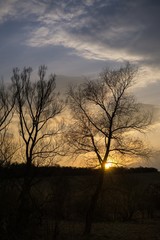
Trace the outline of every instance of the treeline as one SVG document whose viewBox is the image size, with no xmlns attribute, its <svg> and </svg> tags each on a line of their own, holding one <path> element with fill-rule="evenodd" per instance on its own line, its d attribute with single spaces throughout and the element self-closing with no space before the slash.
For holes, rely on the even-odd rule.
<svg viewBox="0 0 160 240">
<path fill-rule="evenodd" d="M 66 167 L 57 165 L 53 166 L 35 167 L 37 166 L 32 165 L 31 173 L 34 177 L 38 176 L 39 177 L 62 176 L 60 175 L 67 176 L 74 176 L 93 175 L 98 175 L 100 171 L 100 169 L 87 168 L 73 167 Z M 3 166 L 0 167 L 0 176 L 5 178 L 12 177 L 24 177 L 26 169 L 26 165 L 24 163 L 20 164 L 14 163 L 9 166 L 5 167 Z M 117 167 L 111 167 L 110 169 L 106 170 L 106 175 L 107 173 L 112 174 L 118 174 L 137 173 L 153 173 L 158 172 L 158 169 L 151 167 L 137 167 L 133 168 Z"/>
</svg>

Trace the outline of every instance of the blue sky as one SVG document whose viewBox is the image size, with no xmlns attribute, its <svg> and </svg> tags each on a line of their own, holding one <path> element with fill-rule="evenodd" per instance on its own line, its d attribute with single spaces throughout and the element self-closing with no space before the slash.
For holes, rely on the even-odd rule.
<svg viewBox="0 0 160 240">
<path fill-rule="evenodd" d="M 61 87 L 65 80 L 65 76 L 78 76 L 82 77 L 90 75 L 97 75 L 106 66 L 118 66 L 127 60 L 139 66 L 138 85 L 135 93 L 139 101 L 151 104 L 159 105 L 160 99 L 159 93 L 160 87 L 160 32 L 159 28 L 160 18 L 160 0 L 58 0 L 0 0 L 0 77 L 6 80 L 10 79 L 14 67 L 22 68 L 25 66 L 31 66 L 36 72 L 39 66 L 43 64 L 47 65 L 49 71 L 64 76 L 59 80 Z M 73 81 L 78 81 L 78 77 Z"/>
<path fill-rule="evenodd" d="M 42 64 L 46 64 L 50 70 L 58 74 L 73 76 L 93 74 L 100 72 L 105 65 L 116 65 L 126 60 L 133 62 L 139 65 L 142 72 L 142 76 L 141 80 L 145 86 L 154 82 L 159 85 L 160 73 L 159 67 L 160 61 L 160 47 L 159 49 L 160 35 L 159 27 L 160 17 L 159 13 L 160 7 L 160 2 L 156 0 L 62 0 L 0 0 L 0 67 L 0 76 L 9 77 L 13 67 L 31 66 L 35 69 Z"/>
</svg>

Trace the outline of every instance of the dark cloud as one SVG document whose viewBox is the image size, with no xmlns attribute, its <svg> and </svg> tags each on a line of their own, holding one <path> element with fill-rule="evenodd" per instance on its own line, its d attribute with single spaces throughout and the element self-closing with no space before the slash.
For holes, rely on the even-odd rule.
<svg viewBox="0 0 160 240">
<path fill-rule="evenodd" d="M 44 0 L 38 1 L 38 0 L 26 2 L 27 1 L 22 0 L 7 1 L 3 1 L 2 8 L 0 11 L 0 17 L 1 21 L 6 21 L 7 19 L 24 18 L 29 22 L 34 20 L 39 25 L 35 26 L 33 23 L 33 32 L 37 32 L 39 28 L 43 27 L 47 28 L 49 33 L 45 38 L 41 36 L 42 31 L 39 31 L 38 42 L 36 37 L 36 42 L 32 31 L 28 38 L 29 44 L 33 46 L 41 46 L 40 41 L 47 45 L 62 45 L 66 47 L 72 48 L 80 54 L 81 50 L 83 52 L 83 56 L 85 57 L 84 50 L 91 52 L 86 43 L 92 46 L 92 55 L 94 55 L 94 49 L 95 51 L 95 56 L 99 57 L 99 59 L 105 59 L 105 54 L 97 54 L 96 48 L 109 49 L 112 51 L 119 51 L 119 58 L 121 57 L 122 51 L 128 54 L 129 60 L 131 55 L 137 57 L 137 59 L 146 62 L 146 64 L 151 64 L 159 65 L 160 55 L 160 50 L 159 46 L 160 36 L 159 26 L 160 18 L 160 1 L 156 0 L 105 0 L 78 0 L 80 1 L 70 0 L 67 1 L 63 0 L 56 1 Z M 64 35 L 56 41 L 51 37 L 55 34 L 60 36 Z M 74 42 L 67 45 L 67 41 L 69 40 Z M 106 59 L 112 56 L 108 56 L 106 51 Z M 65 43 L 65 34 L 68 37 Z M 74 43 L 78 41 L 78 45 Z"/>
<path fill-rule="evenodd" d="M 152 0 L 97 0 L 78 0 L 80 1 L 70 0 L 67 1 L 63 0 L 56 1 L 46 0 L 32 0 L 28 1 L 22 0 L 3 0 L 0 4 L 0 18 L 1 24 L 7 21 L 10 23 L 18 20 L 23 22 L 24 30 L 22 30 L 24 38 L 23 44 L 33 48 L 39 47 L 39 48 L 51 46 L 61 46 L 69 50 L 71 55 L 75 54 L 84 58 L 100 60 L 124 60 L 136 61 L 140 64 L 149 67 L 159 67 L 160 57 L 160 50 L 159 46 L 160 38 L 159 24 L 160 20 L 160 1 Z M 18 26 L 14 28 L 15 32 L 13 32 L 12 37 L 17 36 L 17 31 L 19 31 Z M 26 25 L 30 27 L 27 30 Z"/>
<path fill-rule="evenodd" d="M 146 63 L 152 63 L 159 66 L 160 54 L 159 42 L 160 40 L 160 33 L 159 28 L 160 16 L 159 12 L 160 8 L 160 2 L 155 0 L 154 1 L 146 0 L 137 0 L 133 1 L 129 0 L 111 0 L 106 1 L 102 0 L 88 1 L 83 0 L 79 1 L 64 1 L 54 1 L 48 9 L 48 13 L 52 12 L 54 16 L 48 16 L 48 19 L 54 28 L 54 24 L 67 32 L 67 34 L 79 39 L 82 43 L 87 42 L 91 44 L 97 45 L 115 50 L 127 51 L 131 55 L 139 55 L 146 60 Z M 47 14 L 46 17 L 44 16 L 43 20 L 47 20 Z M 77 45 L 72 47 L 78 50 Z M 56 20 L 53 19 L 57 16 Z"/>
</svg>

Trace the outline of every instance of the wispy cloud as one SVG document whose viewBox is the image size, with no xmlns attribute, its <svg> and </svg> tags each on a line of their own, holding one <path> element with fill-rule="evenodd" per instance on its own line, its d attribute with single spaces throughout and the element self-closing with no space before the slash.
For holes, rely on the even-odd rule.
<svg viewBox="0 0 160 240">
<path fill-rule="evenodd" d="M 146 0 L 136 1 L 133 4 L 132 1 L 115 1 L 117 0 L 109 1 L 84 1 L 80 0 L 75 5 L 75 1 L 59 1 L 51 6 L 44 15 L 37 18 L 41 26 L 45 27 L 49 31 L 45 39 L 43 35 L 41 35 L 39 29 L 34 29 L 26 43 L 32 46 L 36 46 L 53 45 L 63 45 L 66 47 L 73 48 L 77 54 L 82 54 L 82 56 L 88 58 L 110 59 L 124 58 L 130 60 L 140 60 L 145 59 L 145 61 L 157 63 L 154 59 L 160 59 L 160 50 L 158 49 L 157 42 L 160 37 L 160 34 L 153 32 L 152 28 L 158 28 L 158 12 L 152 13 L 157 7 L 153 0 L 151 11 L 149 1 Z"/>
<path fill-rule="evenodd" d="M 87 37 L 79 36 L 72 33 L 68 33 L 65 29 L 61 28 L 55 26 L 55 28 L 51 29 L 47 27 L 41 27 L 31 32 L 32 37 L 26 41 L 29 46 L 35 47 L 39 47 L 53 45 L 61 45 L 72 49 L 71 54 L 76 54 L 84 57 L 90 59 L 109 60 L 107 59 L 114 60 L 112 59 L 121 60 L 127 59 L 132 60 L 141 60 L 142 58 L 141 56 L 129 55 L 126 50 L 121 50 L 121 49 L 117 52 L 114 48 L 110 48 L 110 46 L 109 45 L 98 42 L 94 42 L 89 36 Z"/>
<path fill-rule="evenodd" d="M 9 20 L 25 18 L 32 15 L 32 17 L 39 17 L 42 13 L 43 15 L 47 6 L 45 2 L 36 0 L 27 1 L 21 0 L 3 0 L 1 1 L 0 2 L 0 22 L 1 24 L 6 21 Z"/>
<path fill-rule="evenodd" d="M 39 16 L 38 20 L 40 23 L 41 27 L 37 29 L 37 26 L 30 34 L 30 36 L 26 43 L 33 47 L 39 46 L 58 45 L 62 45 L 69 48 L 73 49 L 72 53 L 77 54 L 86 58 L 93 59 L 98 59 L 102 60 L 113 59 L 141 60 L 142 58 L 138 53 L 134 54 L 129 54 L 126 47 L 126 44 L 123 43 L 125 39 L 129 38 L 133 40 L 131 36 L 135 35 L 138 29 L 134 26 L 126 26 L 122 25 L 118 26 L 115 22 L 111 24 L 111 21 L 108 22 L 106 17 L 104 16 L 104 12 L 103 8 L 110 8 L 110 1 L 106 1 L 105 5 L 103 1 L 80 1 L 80 3 L 75 5 L 71 0 L 72 5 L 67 2 L 59 1 L 59 3 L 54 5 L 51 9 L 47 11 L 45 15 Z M 44 35 L 44 30 L 48 34 Z M 107 22 L 104 24 L 105 20 Z M 119 43 L 117 46 L 117 41 Z M 118 45 L 122 45 L 121 47 Z"/>
<path fill-rule="evenodd" d="M 87 59 L 105 60 L 125 60 L 136 61 L 141 65 L 145 66 L 145 70 L 151 71 L 153 68 L 151 75 L 156 69 L 157 75 L 153 77 L 158 79 L 160 75 L 158 70 L 160 59 L 160 50 L 159 46 L 160 36 L 159 27 L 160 17 L 159 13 L 160 7 L 160 2 L 156 0 L 151 1 L 149 0 L 127 0 L 129 1 L 123 0 L 81 0 L 77 1 L 71 0 L 67 1 L 63 0 L 56 1 L 44 0 L 32 0 L 28 1 L 22 0 L 2 0 L 0 4 L 0 21 L 1 23 L 10 19 L 27 19 L 28 22 L 32 23 L 26 35 L 26 40 L 22 43 L 33 48 L 52 46 L 62 46 L 70 49 L 70 54 L 75 54 Z"/>
<path fill-rule="evenodd" d="M 5 21 L 10 17 L 15 15 L 16 14 L 15 3 L 19 0 L 12 0 L 14 1 L 10 0 L 5 0 L 7 1 L 1 1 L 0 4 L 0 23 L 4 22 Z"/>
</svg>

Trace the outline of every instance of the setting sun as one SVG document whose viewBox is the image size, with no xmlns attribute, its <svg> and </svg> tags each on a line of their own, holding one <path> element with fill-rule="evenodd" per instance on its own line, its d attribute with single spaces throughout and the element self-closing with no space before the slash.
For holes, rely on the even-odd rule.
<svg viewBox="0 0 160 240">
<path fill-rule="evenodd" d="M 106 170 L 110 168 L 110 166 L 111 168 L 113 164 L 111 163 L 113 162 L 109 162 L 105 163 L 105 168 Z"/>
</svg>

